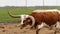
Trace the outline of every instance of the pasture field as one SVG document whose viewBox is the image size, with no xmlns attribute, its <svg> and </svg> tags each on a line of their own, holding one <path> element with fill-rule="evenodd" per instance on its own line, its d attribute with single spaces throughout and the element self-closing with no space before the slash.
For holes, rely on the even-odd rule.
<svg viewBox="0 0 60 34">
<path fill-rule="evenodd" d="M 16 15 L 26 14 L 30 14 L 34 9 L 35 11 L 35 8 L 27 8 L 29 9 L 23 8 L 0 8 L 0 22 L 16 22 L 20 21 L 20 18 L 12 18 L 8 15 L 8 11 L 12 12 L 11 13 L 11 14 Z"/>
<path fill-rule="evenodd" d="M 40 9 L 42 8 L 21 8 L 17 7 L 19 8 L 9 7 L 11 8 L 7 7 L 2 7 L 4 8 L 0 8 L 0 22 L 19 22 L 20 20 L 20 18 L 13 18 L 8 15 L 8 11 L 12 12 L 11 13 L 11 14 L 16 15 L 26 14 L 30 14 L 33 10 Z"/>
</svg>

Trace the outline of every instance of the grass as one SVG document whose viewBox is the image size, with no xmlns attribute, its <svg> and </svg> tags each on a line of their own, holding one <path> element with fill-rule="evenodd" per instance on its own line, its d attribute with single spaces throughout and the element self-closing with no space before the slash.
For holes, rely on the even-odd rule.
<svg viewBox="0 0 60 34">
<path fill-rule="evenodd" d="M 8 11 L 12 12 L 11 13 L 11 14 L 16 15 L 26 14 L 30 14 L 32 11 L 33 10 L 36 8 L 27 8 L 29 9 L 23 8 L 0 8 L 0 22 L 15 22 L 20 21 L 20 18 L 13 18 L 8 15 Z"/>
<path fill-rule="evenodd" d="M 20 21 L 20 18 L 13 18 L 8 15 L 8 11 L 9 11 L 14 15 L 18 15 L 25 14 L 29 14 L 34 10 L 38 8 L 27 8 L 29 9 L 23 8 L 0 8 L 0 22 L 16 22 Z"/>
</svg>

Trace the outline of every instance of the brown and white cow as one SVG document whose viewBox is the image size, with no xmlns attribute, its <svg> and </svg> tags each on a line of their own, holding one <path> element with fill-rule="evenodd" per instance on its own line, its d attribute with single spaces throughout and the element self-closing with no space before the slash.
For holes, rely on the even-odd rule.
<svg viewBox="0 0 60 34">
<path fill-rule="evenodd" d="M 49 26 L 51 26 L 55 24 L 59 21 L 59 14 L 58 10 L 36 10 L 31 13 L 32 14 L 26 15 L 20 15 L 14 16 L 16 15 L 10 15 L 12 14 L 8 13 L 11 17 L 18 18 L 22 17 L 21 18 L 22 22 L 21 20 L 21 28 L 22 28 L 29 24 L 30 25 L 32 25 L 32 27 L 37 27 L 36 34 L 38 34 L 39 30 L 44 26 L 44 23 L 48 25 Z M 38 11 L 40 12 L 37 12 Z"/>
</svg>

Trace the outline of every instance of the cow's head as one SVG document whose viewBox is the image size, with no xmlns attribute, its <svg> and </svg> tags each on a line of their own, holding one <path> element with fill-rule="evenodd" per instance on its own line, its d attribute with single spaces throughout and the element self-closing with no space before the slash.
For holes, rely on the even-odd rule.
<svg viewBox="0 0 60 34">
<path fill-rule="evenodd" d="M 35 20 L 33 16 L 27 15 L 12 15 L 9 11 L 8 13 L 9 15 L 14 18 L 21 18 L 21 24 L 20 22 L 21 29 L 25 27 L 27 24 L 28 26 L 28 24 L 33 26 L 35 24 Z"/>
<path fill-rule="evenodd" d="M 21 29 L 28 25 L 34 26 L 33 25 L 35 24 L 35 20 L 33 16 L 27 15 L 29 16 L 25 15 L 26 16 L 28 16 L 24 19 L 26 20 L 23 20 L 23 24 L 21 21 Z"/>
</svg>

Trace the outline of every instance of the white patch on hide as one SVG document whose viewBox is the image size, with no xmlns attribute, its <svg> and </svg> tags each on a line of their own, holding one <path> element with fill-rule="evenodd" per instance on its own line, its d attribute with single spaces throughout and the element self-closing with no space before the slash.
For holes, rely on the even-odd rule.
<svg viewBox="0 0 60 34">
<path fill-rule="evenodd" d="M 41 25 L 37 25 L 38 29 L 39 29 L 43 28 L 44 24 L 43 22 Z"/>
<path fill-rule="evenodd" d="M 59 10 L 57 9 L 50 9 L 46 10 L 35 10 L 32 12 L 59 12 Z"/>
<path fill-rule="evenodd" d="M 56 27 L 57 28 L 59 28 L 60 30 L 60 23 L 58 21 Z"/>
</svg>

